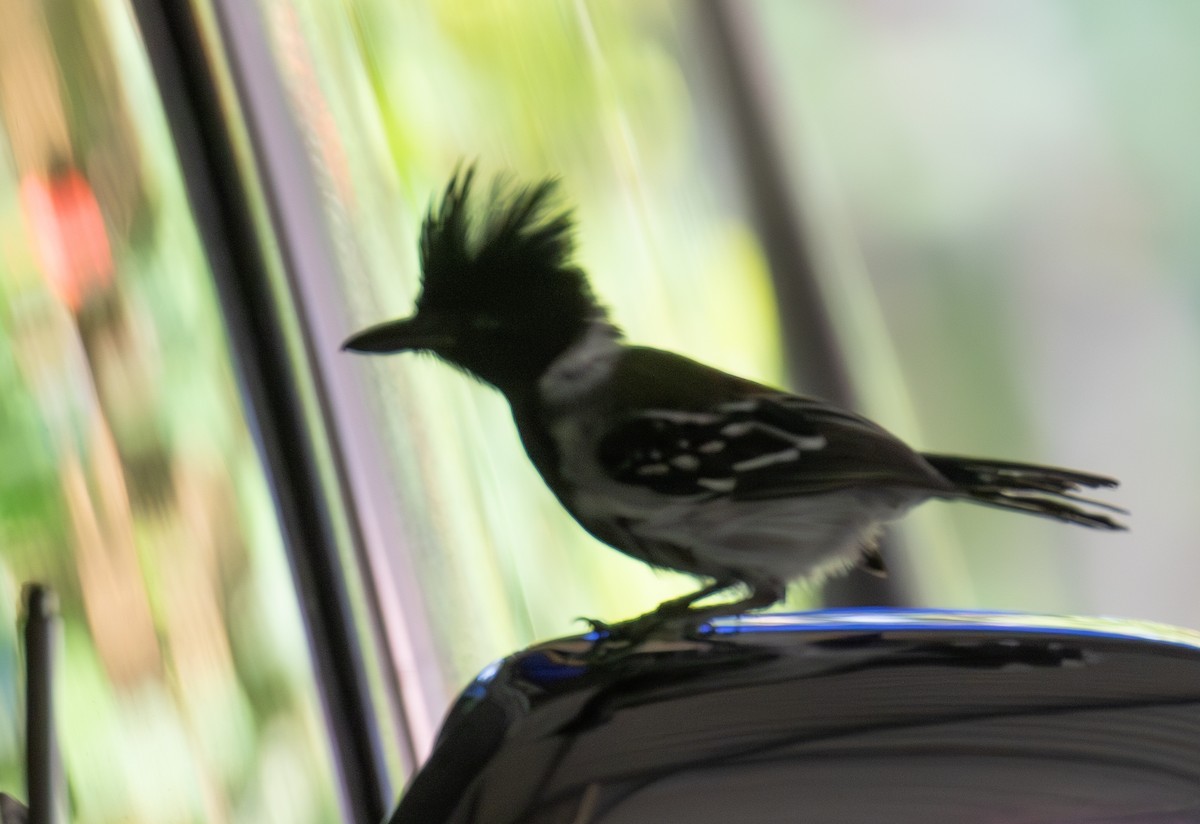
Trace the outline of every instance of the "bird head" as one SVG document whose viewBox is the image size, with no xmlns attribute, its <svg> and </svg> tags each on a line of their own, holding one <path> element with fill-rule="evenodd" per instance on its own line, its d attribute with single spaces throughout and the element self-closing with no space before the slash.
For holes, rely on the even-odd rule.
<svg viewBox="0 0 1200 824">
<path fill-rule="evenodd" d="M 432 205 L 422 227 L 420 242 L 422 287 L 412 316 L 375 325 L 347 339 L 342 349 L 371 354 L 426 351 L 507 393 L 536 380 L 556 357 L 581 338 L 595 321 L 605 322 L 605 311 L 595 299 L 583 271 L 571 262 L 573 219 L 569 210 L 552 208 L 558 181 L 551 179 L 512 191 L 500 181 L 494 183 L 487 203 L 481 207 L 472 202 L 473 167 L 452 177 L 440 204 Z"/>
</svg>

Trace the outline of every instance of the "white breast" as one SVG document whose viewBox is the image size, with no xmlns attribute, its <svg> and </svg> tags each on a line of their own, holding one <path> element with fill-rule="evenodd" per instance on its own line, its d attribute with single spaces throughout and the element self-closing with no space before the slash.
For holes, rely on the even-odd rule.
<svg viewBox="0 0 1200 824">
<path fill-rule="evenodd" d="M 739 579 L 786 582 L 802 579 L 817 581 L 857 564 L 863 547 L 873 545 L 884 522 L 897 518 L 923 495 L 861 490 L 770 500 L 746 501 L 720 497 L 701 503 L 662 506 L 629 528 L 634 535 L 648 542 L 662 542 L 689 548 L 706 566 L 732 571 Z"/>
<path fill-rule="evenodd" d="M 596 321 L 577 342 L 552 363 L 538 383 L 544 418 L 559 455 L 560 476 L 571 488 L 569 495 L 573 514 L 585 522 L 616 517 L 642 519 L 662 506 L 662 496 L 647 489 L 616 482 L 605 474 L 596 457 L 605 424 L 609 419 L 610 398 L 604 390 L 623 351 L 618 331 L 606 322 Z"/>
<path fill-rule="evenodd" d="M 582 336 L 550 365 L 537 383 L 543 405 L 550 410 L 572 405 L 591 394 L 610 377 L 622 350 L 619 331 L 606 321 L 598 320 L 592 322 Z"/>
</svg>

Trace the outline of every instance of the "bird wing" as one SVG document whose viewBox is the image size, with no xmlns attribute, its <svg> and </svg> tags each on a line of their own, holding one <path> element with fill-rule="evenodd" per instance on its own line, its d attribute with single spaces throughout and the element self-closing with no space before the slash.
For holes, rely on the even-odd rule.
<svg viewBox="0 0 1200 824">
<path fill-rule="evenodd" d="M 615 480 L 673 496 L 709 495 L 751 500 L 817 494 L 850 487 L 909 486 L 944 492 L 949 484 L 916 453 L 885 430 L 865 418 L 817 399 L 794 395 L 734 377 L 686 359 L 653 350 L 641 350 L 637 362 L 624 368 L 654 371 L 659 377 L 659 395 L 646 404 L 624 408 L 600 440 L 597 456 L 606 473 Z M 671 393 L 670 381 L 682 386 L 718 387 L 717 400 L 699 404 L 699 397 Z"/>
</svg>

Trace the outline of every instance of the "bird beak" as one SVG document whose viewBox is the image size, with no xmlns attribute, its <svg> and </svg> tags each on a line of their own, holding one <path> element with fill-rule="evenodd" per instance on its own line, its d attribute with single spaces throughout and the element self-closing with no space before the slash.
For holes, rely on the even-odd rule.
<svg viewBox="0 0 1200 824">
<path fill-rule="evenodd" d="M 342 350 L 373 354 L 381 354 L 417 350 L 444 351 L 454 345 L 455 339 L 438 321 L 419 315 L 386 322 L 368 328 L 348 338 L 342 345 Z"/>
</svg>

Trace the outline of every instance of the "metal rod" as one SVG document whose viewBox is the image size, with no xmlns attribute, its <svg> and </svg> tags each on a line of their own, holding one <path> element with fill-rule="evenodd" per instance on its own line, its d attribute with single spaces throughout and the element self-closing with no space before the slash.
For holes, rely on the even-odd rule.
<svg viewBox="0 0 1200 824">
<path fill-rule="evenodd" d="M 54 676 L 57 645 L 57 597 L 47 586 L 29 583 L 23 591 L 26 686 L 26 775 L 29 824 L 57 824 L 61 808 L 60 775 L 56 742 L 54 696 Z"/>
</svg>

